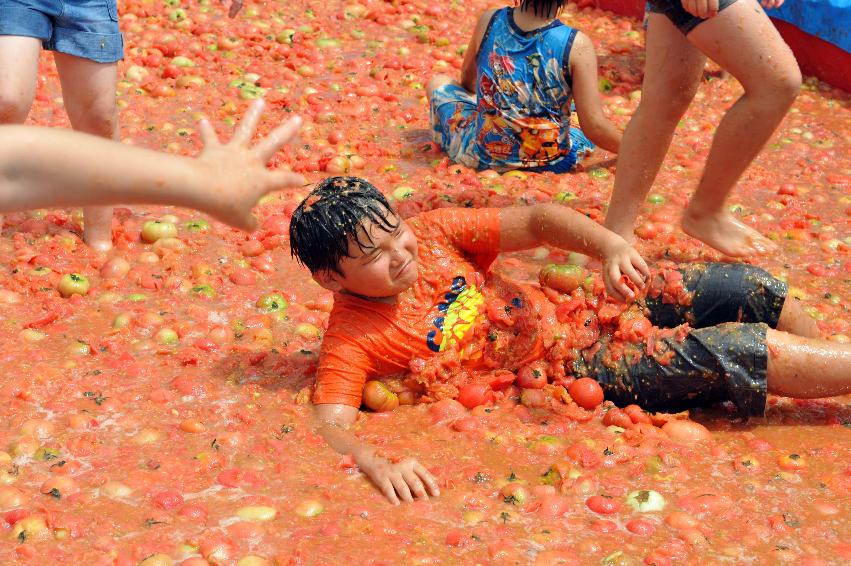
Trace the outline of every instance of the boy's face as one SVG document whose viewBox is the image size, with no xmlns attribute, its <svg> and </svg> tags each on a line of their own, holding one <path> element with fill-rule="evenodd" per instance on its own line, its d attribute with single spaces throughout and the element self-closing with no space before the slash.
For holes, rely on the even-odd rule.
<svg viewBox="0 0 851 566">
<path fill-rule="evenodd" d="M 337 291 L 342 291 L 372 299 L 391 299 L 412 286 L 418 275 L 418 248 L 416 239 L 410 227 L 399 217 L 387 218 L 397 225 L 395 229 L 387 232 L 366 218 L 361 226 L 368 239 L 361 234 L 361 242 L 365 244 L 362 248 L 350 237 L 348 252 L 350 256 L 341 259 L 339 265 L 342 275 L 335 273 L 318 274 L 316 278 L 324 287 Z"/>
</svg>

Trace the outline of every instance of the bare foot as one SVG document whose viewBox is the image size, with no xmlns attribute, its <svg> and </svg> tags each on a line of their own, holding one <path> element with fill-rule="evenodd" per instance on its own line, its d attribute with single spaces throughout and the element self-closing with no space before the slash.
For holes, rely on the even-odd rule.
<svg viewBox="0 0 851 566">
<path fill-rule="evenodd" d="M 724 212 L 706 215 L 696 214 L 689 209 L 684 214 L 682 220 L 682 227 L 684 232 L 726 255 L 733 257 L 744 257 L 764 254 L 776 250 L 777 246 L 763 235 Z"/>
<path fill-rule="evenodd" d="M 109 251 L 112 247 L 112 217 L 113 209 L 110 207 L 88 207 L 84 209 L 84 224 L 83 239 L 86 244 L 92 248 L 99 251 Z"/>
</svg>

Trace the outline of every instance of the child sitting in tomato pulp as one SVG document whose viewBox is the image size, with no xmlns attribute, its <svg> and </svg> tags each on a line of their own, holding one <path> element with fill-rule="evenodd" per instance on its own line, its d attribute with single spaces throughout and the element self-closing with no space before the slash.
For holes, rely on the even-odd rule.
<svg viewBox="0 0 851 566">
<path fill-rule="evenodd" d="M 519 9 L 507 8 L 485 11 L 478 21 L 463 61 L 460 84 L 448 75 L 436 75 L 427 86 L 435 140 L 453 160 L 467 166 L 481 169 L 568 172 L 597 145 L 616 154 L 622 134 L 604 117 L 598 92 L 597 63 L 593 44 L 588 37 L 558 20 L 557 15 L 566 0 L 521 0 Z M 571 105 L 574 100 L 581 128 L 571 127 Z"/>
<path fill-rule="evenodd" d="M 730 400 L 743 415 L 762 415 L 767 392 L 802 399 L 851 393 L 851 346 L 818 339 L 818 329 L 793 301 L 786 301 L 787 285 L 755 267 L 737 264 L 714 264 L 659 268 L 653 277 L 639 254 L 621 237 L 574 210 L 553 203 L 500 209 L 437 209 L 403 221 L 380 192 L 364 179 L 336 176 L 320 183 L 295 210 L 290 227 L 292 252 L 320 285 L 334 292 L 334 305 L 322 343 L 314 397 L 319 432 L 337 452 L 351 454 L 358 465 L 393 503 L 439 493 L 434 477 L 414 459 L 390 462 L 346 429 L 357 419 L 365 382 L 404 373 L 450 355 L 467 370 L 512 370 L 544 358 L 557 380 L 591 376 L 601 384 L 608 399 L 619 405 L 637 403 L 650 410 L 678 410 Z M 603 261 L 602 275 L 565 295 L 503 280 L 488 270 L 498 253 L 545 245 L 586 253 Z M 452 396 L 468 377 L 456 373 L 453 379 L 437 383 L 424 379 L 418 384 L 430 399 Z"/>
</svg>

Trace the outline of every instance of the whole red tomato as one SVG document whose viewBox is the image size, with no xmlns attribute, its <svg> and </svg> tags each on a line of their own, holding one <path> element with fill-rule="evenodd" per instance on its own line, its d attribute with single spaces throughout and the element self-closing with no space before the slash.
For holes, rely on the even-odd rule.
<svg viewBox="0 0 851 566">
<path fill-rule="evenodd" d="M 593 409 L 602 403 L 604 397 L 604 393 L 602 388 L 597 381 L 590 378 L 580 378 L 571 383 L 568 389 L 569 394 L 578 405 L 586 409 Z"/>
<path fill-rule="evenodd" d="M 522 366 L 517 374 L 516 384 L 522 388 L 533 389 L 541 389 L 547 384 L 548 370 L 545 363 L 539 361 Z"/>
<path fill-rule="evenodd" d="M 463 405 L 469 409 L 491 402 L 493 398 L 493 393 L 491 388 L 488 384 L 480 383 L 470 383 L 461 388 L 457 400 Z"/>
</svg>

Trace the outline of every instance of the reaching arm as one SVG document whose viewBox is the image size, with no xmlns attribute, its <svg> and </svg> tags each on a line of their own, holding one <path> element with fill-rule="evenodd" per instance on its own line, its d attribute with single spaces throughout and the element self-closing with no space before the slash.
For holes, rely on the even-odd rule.
<svg viewBox="0 0 851 566">
<path fill-rule="evenodd" d="M 606 117 L 603 112 L 598 87 L 598 72 L 596 55 L 593 44 L 587 36 L 580 32 L 576 36 L 569 57 L 569 63 L 573 85 L 573 94 L 581 129 L 595 145 L 614 153 L 619 151 L 622 134 Z"/>
<path fill-rule="evenodd" d="M 491 19 L 496 11 L 492 9 L 486 11 L 480 16 L 465 52 L 461 70 L 461 84 L 467 92 L 476 93 L 477 69 L 476 63 L 480 46 Z"/>
<path fill-rule="evenodd" d="M 314 413 L 316 421 L 315 428 L 331 447 L 341 454 L 351 454 L 359 467 L 393 504 L 398 505 L 400 501 L 410 502 L 415 498 L 428 499 L 428 495 L 439 496 L 439 490 L 434 477 L 420 464 L 414 459 L 406 458 L 396 462 L 392 462 L 379 455 L 375 447 L 358 439 L 348 428 L 356 421 L 359 411 L 357 407 L 339 404 L 316 404 Z"/>
<path fill-rule="evenodd" d="M 527 249 L 543 244 L 547 244 L 564 249 L 575 251 L 603 260 L 603 275 L 608 293 L 621 300 L 632 299 L 635 294 L 621 278 L 625 275 L 639 288 L 643 288 L 650 274 L 646 264 L 637 251 L 618 235 L 592 220 L 570 208 L 554 204 L 541 204 L 532 206 L 504 208 L 500 217 L 500 251 L 511 251 Z"/>
<path fill-rule="evenodd" d="M 130 146 L 94 136 L 67 130 L 21 126 L 0 126 L 0 213 L 34 208 L 115 204 L 166 204 L 202 210 L 224 222 L 243 229 L 253 229 L 257 222 L 250 211 L 261 196 L 272 190 L 305 184 L 303 177 L 286 170 L 268 170 L 265 165 L 278 149 L 296 135 L 301 121 L 296 117 L 281 125 L 253 147 L 249 145 L 264 107 L 262 102 L 253 105 L 242 120 L 230 142 L 221 145 L 210 124 L 202 120 L 200 127 L 204 149 L 198 157 L 193 159 Z"/>
</svg>

